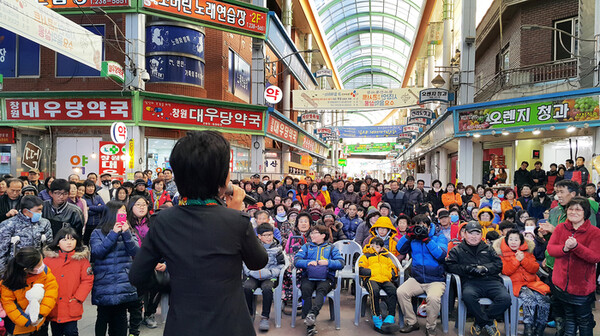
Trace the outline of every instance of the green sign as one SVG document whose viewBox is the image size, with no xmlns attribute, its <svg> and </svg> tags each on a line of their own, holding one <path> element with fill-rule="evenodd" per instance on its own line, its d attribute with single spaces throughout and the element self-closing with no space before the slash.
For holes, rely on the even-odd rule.
<svg viewBox="0 0 600 336">
<path fill-rule="evenodd" d="M 339 158 L 341 159 L 338 159 L 338 165 L 343 167 L 347 166 L 347 159 L 343 158 Z"/>
<path fill-rule="evenodd" d="M 125 78 L 125 74 L 124 70 L 122 66 L 116 62 L 112 61 L 103 61 L 102 63 L 101 72 L 101 76 L 104 77 L 109 77 L 113 79 L 119 83 L 123 83 Z"/>
<path fill-rule="evenodd" d="M 458 112 L 458 128 L 459 132 L 464 132 L 491 129 L 500 129 L 508 127 L 531 126 L 564 122 L 592 121 L 600 119 L 600 111 L 599 107 L 598 96 L 563 99 L 548 101 L 528 103 L 528 104 L 493 107 L 476 110 L 467 110 Z"/>
<path fill-rule="evenodd" d="M 388 152 L 394 149 L 394 143 L 372 143 L 370 144 L 359 144 L 347 145 L 345 148 L 346 153 L 373 153 Z"/>
</svg>

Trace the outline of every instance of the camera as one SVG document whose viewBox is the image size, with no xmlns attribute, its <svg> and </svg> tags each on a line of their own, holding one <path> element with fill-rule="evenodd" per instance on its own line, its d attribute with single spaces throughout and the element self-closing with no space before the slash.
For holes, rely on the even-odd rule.
<svg viewBox="0 0 600 336">
<path fill-rule="evenodd" d="M 413 232 L 415 236 L 415 239 L 423 239 L 427 238 L 429 234 L 428 229 L 420 225 L 416 225 L 414 228 Z"/>
<path fill-rule="evenodd" d="M 140 71 L 140 77 L 142 81 L 147 82 L 150 80 L 150 76 L 148 72 L 144 69 Z"/>
</svg>

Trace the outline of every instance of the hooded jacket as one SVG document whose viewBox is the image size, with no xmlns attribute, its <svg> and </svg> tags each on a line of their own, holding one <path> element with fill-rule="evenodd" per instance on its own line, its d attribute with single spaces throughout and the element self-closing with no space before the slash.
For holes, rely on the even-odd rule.
<svg viewBox="0 0 600 336">
<path fill-rule="evenodd" d="M 335 271 L 343 269 L 344 265 L 344 259 L 339 252 L 339 250 L 333 245 L 327 242 L 318 245 L 312 242 L 306 242 L 294 257 L 294 263 L 296 267 L 302 269 L 302 276 L 307 277 L 307 271 L 308 263 L 312 261 L 324 260 L 328 260 L 328 277 L 333 280 L 335 277 Z"/>
<path fill-rule="evenodd" d="M 332 211 L 328 210 L 323 213 L 321 220 L 320 218 L 316 223 L 318 225 L 323 225 L 329 229 L 329 242 L 332 243 L 341 240 L 347 239 L 346 235 L 344 234 L 342 221 L 335 220 L 336 216 Z M 327 225 L 323 219 L 328 215 L 334 217 L 334 222 L 331 227 Z"/>
<path fill-rule="evenodd" d="M 381 216 L 381 215 L 378 210 L 374 209 L 370 210 L 366 216 L 364 221 L 360 224 L 359 225 L 356 231 L 355 240 L 357 243 L 364 247 L 365 245 L 364 243 L 367 238 L 370 234 L 371 225 L 370 223 L 370 219 L 375 216 Z"/>
<path fill-rule="evenodd" d="M 286 185 L 285 182 L 285 178 L 284 180 L 284 185 L 280 186 L 277 190 L 278 195 L 283 198 L 287 197 L 288 192 L 295 189 L 293 183 L 289 185 Z"/>
<path fill-rule="evenodd" d="M 499 238 L 492 245 L 497 254 L 501 257 L 503 265 L 502 270 L 502 274 L 509 276 L 511 278 L 513 291 L 514 296 L 518 297 L 522 287 L 527 287 L 544 295 L 550 292 L 548 285 L 541 281 L 537 274 L 539 267 L 534 255 L 532 253 L 536 244 L 527 238 L 522 245 L 517 249 L 524 253 L 524 259 L 519 262 L 515 256 L 515 252 L 507 244 L 504 238 Z"/>
<path fill-rule="evenodd" d="M 331 203 L 331 197 L 329 191 L 326 191 L 320 190 L 316 199 L 321 205 L 323 207 L 324 207 L 328 204 Z"/>
<path fill-rule="evenodd" d="M 363 253 L 374 252 L 370 246 L 371 240 L 376 237 L 381 237 L 384 241 L 384 247 L 396 255 L 397 255 L 396 242 L 393 238 L 397 233 L 397 229 L 393 225 L 389 217 L 382 216 L 378 218 L 375 224 L 373 224 L 369 231 L 371 236 L 367 238 L 368 242 L 364 244 Z M 383 237 L 378 235 L 377 228 L 385 228 L 389 230 L 386 236 Z"/>
<path fill-rule="evenodd" d="M 483 208 L 478 211 L 477 219 L 479 223 L 482 227 L 482 237 L 486 237 L 486 234 L 491 231 L 496 231 L 501 235 L 502 235 L 501 231 L 498 229 L 498 225 L 494 224 L 493 223 L 494 217 L 494 213 L 491 209 L 487 208 Z M 480 218 L 482 213 L 486 213 L 485 212 L 489 213 L 492 219 L 491 221 L 482 221 Z"/>
<path fill-rule="evenodd" d="M 83 304 L 92 289 L 94 277 L 89 261 L 90 255 L 90 250 L 86 247 L 80 252 L 72 251 L 67 253 L 60 251 L 56 252 L 46 247 L 43 251 L 44 257 L 44 263 L 56 274 L 58 285 L 58 300 L 56 305 L 48 317 L 51 321 L 63 323 L 80 320 L 83 313 Z"/>
<path fill-rule="evenodd" d="M 403 255 L 410 253 L 412 257 L 411 275 L 421 284 L 435 282 L 441 282 L 445 281 L 445 270 L 443 264 L 448 251 L 448 241 L 443 234 L 435 236 L 436 226 L 431 223 L 429 231 L 429 241 L 426 243 L 422 241 L 410 239 L 405 235 L 400 239 L 396 247 L 398 252 Z"/>
<path fill-rule="evenodd" d="M 268 261 L 267 265 L 263 268 L 259 270 L 251 270 L 243 263 L 243 270 L 245 275 L 261 281 L 263 280 L 274 279 L 278 278 L 284 266 L 285 262 L 283 251 L 282 247 L 277 239 L 274 239 L 272 243 L 267 247 L 265 246 L 268 256 Z"/>
<path fill-rule="evenodd" d="M 462 206 L 462 198 L 460 194 L 456 192 L 452 193 L 448 192 L 445 192 L 441 197 L 444 207 L 449 208 L 450 204 L 456 203 L 460 206 Z"/>
<path fill-rule="evenodd" d="M 49 221 L 44 218 L 40 218 L 39 222 L 33 223 L 30 218 L 26 216 L 20 210 L 19 213 L 5 221 L 0 226 L 0 274 L 4 274 L 9 259 L 13 257 L 15 251 L 24 247 L 34 247 L 39 249 L 44 245 L 52 242 L 53 236 Z M 10 241 L 14 237 L 19 237 L 19 241 L 15 244 Z"/>
<path fill-rule="evenodd" d="M 358 228 L 364 221 L 357 215 L 356 214 L 354 218 L 350 218 L 348 214 L 347 213 L 344 217 L 340 218 L 340 220 L 343 225 L 343 229 L 345 236 L 346 234 L 347 239 L 354 240 L 356 235 L 356 232 Z"/>
<path fill-rule="evenodd" d="M 600 229 L 591 225 L 590 220 L 586 220 L 576 231 L 573 227 L 573 224 L 568 220 L 563 223 L 559 224 L 553 232 L 547 247 L 548 254 L 555 258 L 553 268 L 552 281 L 556 286 L 570 294 L 574 295 L 583 296 L 588 295 L 594 292 L 596 288 L 596 264 L 600 262 L 600 246 L 597 241 L 600 241 Z M 565 242 L 571 236 L 575 238 L 578 244 L 571 250 L 567 252 L 563 250 Z"/>
<path fill-rule="evenodd" d="M 40 274 L 33 275 L 33 274 L 28 275 L 26 279 L 26 287 L 13 291 L 4 286 L 0 286 L 1 297 L 0 301 L 8 317 L 15 325 L 13 335 L 18 335 L 31 333 L 37 331 L 44 325 L 46 317 L 50 314 L 56 303 L 58 295 L 58 285 L 55 277 L 51 272 L 47 265 Z M 30 318 L 24 311 L 30 303 L 26 297 L 26 292 L 32 288 L 34 284 L 44 284 L 44 297 L 40 303 L 40 309 L 39 314 L 45 318 L 35 326 L 32 325 Z"/>
<path fill-rule="evenodd" d="M 296 195 L 296 199 L 302 204 L 303 208 L 307 208 L 309 204 L 309 200 L 314 198 L 312 197 L 308 190 L 308 185 L 306 181 L 305 180 L 301 180 L 298 182 L 298 191 Z M 305 191 L 305 193 L 302 193 L 300 187 L 299 188 L 300 185 L 304 185 Z"/>
<path fill-rule="evenodd" d="M 383 248 L 379 253 L 372 251 L 362 255 L 359 260 L 359 275 L 375 282 L 382 283 L 391 281 L 398 276 L 398 270 L 390 256 L 391 254 L 387 249 Z"/>
</svg>

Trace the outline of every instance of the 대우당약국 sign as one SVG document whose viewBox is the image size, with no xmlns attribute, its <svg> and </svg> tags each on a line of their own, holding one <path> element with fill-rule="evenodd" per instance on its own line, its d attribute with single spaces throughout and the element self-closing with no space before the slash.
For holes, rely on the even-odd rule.
<svg viewBox="0 0 600 336">
<path fill-rule="evenodd" d="M 408 125 L 403 127 L 403 132 L 413 132 L 418 133 L 422 130 L 420 126 L 412 125 Z"/>
<path fill-rule="evenodd" d="M 126 166 L 125 162 L 128 161 L 128 156 L 127 149 L 128 147 L 126 143 L 118 144 L 111 142 L 103 141 L 99 142 L 100 150 L 100 155 L 99 174 L 101 175 L 107 173 L 113 175 L 125 175 L 125 170 Z"/>
<path fill-rule="evenodd" d="M 297 130 L 288 124 L 271 114 L 270 114 L 266 132 L 271 135 L 294 144 L 298 143 L 298 130 Z"/>
<path fill-rule="evenodd" d="M 81 99 L 77 98 L 71 99 L 64 98 L 50 99 L 24 99 L 8 98 L 6 101 L 6 116 L 7 120 L 31 121 L 74 121 L 78 120 L 95 121 L 126 120 L 132 120 L 131 101 L 127 99 L 99 98 L 97 99 Z"/>
<path fill-rule="evenodd" d="M 301 110 L 330 109 L 381 109 L 414 105 L 418 104 L 418 90 L 413 88 L 398 88 L 394 89 L 366 89 L 344 90 L 293 90 L 293 103 L 294 109 Z"/>
<path fill-rule="evenodd" d="M 373 153 L 388 152 L 394 149 L 394 144 L 390 143 L 374 143 L 370 144 L 354 144 L 345 146 L 345 153 Z"/>
<path fill-rule="evenodd" d="M 518 105 L 503 106 L 486 108 L 477 110 L 472 110 L 458 111 L 458 131 L 463 132 L 468 131 L 510 127 L 542 125 L 560 122 L 570 122 L 600 120 L 600 113 L 598 96 L 590 96 L 592 97 L 569 98 L 549 101 L 535 102 Z"/>
<path fill-rule="evenodd" d="M 143 103 L 143 121 L 188 125 L 202 127 L 212 127 L 230 129 L 237 129 L 258 132 L 262 132 L 264 122 L 263 117 L 263 112 L 242 110 L 222 107 L 212 107 L 195 104 L 189 104 L 145 99 Z"/>
<path fill-rule="evenodd" d="M 0 26 L 59 53 L 100 71 L 102 58 L 102 36 L 96 35 L 74 22 L 33 0 L 0 0 Z"/>
<path fill-rule="evenodd" d="M 151 10 L 170 13 L 189 19 L 204 22 L 212 23 L 246 32 L 257 33 L 263 35 L 266 33 L 267 15 L 266 11 L 264 12 L 219 1 L 197 0 L 144 0 L 144 7 Z"/>
<path fill-rule="evenodd" d="M 337 132 L 341 138 L 357 138 L 380 137 L 395 137 L 402 133 L 403 133 L 403 126 L 344 126 L 340 127 L 334 127 L 333 130 Z"/>
</svg>

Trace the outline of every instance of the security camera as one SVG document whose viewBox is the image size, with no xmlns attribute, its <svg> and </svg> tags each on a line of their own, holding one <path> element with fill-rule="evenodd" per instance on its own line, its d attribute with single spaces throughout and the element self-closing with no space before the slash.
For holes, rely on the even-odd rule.
<svg viewBox="0 0 600 336">
<path fill-rule="evenodd" d="M 150 76 L 148 72 L 144 69 L 143 68 L 140 72 L 140 77 L 142 81 L 147 82 L 150 80 Z"/>
</svg>

